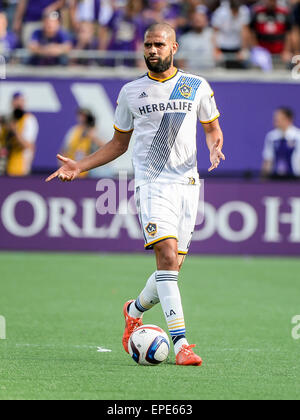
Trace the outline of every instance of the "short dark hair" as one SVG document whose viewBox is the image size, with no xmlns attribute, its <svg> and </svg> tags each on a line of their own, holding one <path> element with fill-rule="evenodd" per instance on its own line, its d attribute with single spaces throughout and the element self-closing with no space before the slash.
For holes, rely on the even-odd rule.
<svg viewBox="0 0 300 420">
<path fill-rule="evenodd" d="M 79 115 L 83 115 L 85 118 L 86 123 L 89 127 L 94 128 L 96 125 L 96 118 L 95 116 L 89 109 L 85 108 L 80 108 L 77 110 L 77 114 Z"/>
<path fill-rule="evenodd" d="M 278 111 L 284 114 L 289 120 L 293 121 L 294 119 L 294 112 L 291 108 L 283 106 L 278 108 L 277 107 L 277 112 Z"/>
<path fill-rule="evenodd" d="M 231 9 L 235 10 L 239 10 L 239 9 L 241 6 L 242 5 L 241 0 L 231 0 L 229 1 L 230 7 Z"/>
</svg>

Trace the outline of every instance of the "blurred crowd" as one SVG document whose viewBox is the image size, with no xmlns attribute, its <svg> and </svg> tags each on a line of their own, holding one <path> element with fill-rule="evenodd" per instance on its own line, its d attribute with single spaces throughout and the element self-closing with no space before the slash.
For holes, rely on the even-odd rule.
<svg viewBox="0 0 300 420">
<path fill-rule="evenodd" d="M 32 166 L 36 151 L 36 147 L 39 131 L 39 123 L 36 117 L 27 109 L 25 96 L 21 91 L 15 91 L 11 98 L 11 109 L 10 113 L 0 118 L 0 176 L 22 177 L 30 175 L 32 171 Z M 286 107 L 279 107 L 273 113 L 273 129 L 267 133 L 262 150 L 262 167 L 261 176 L 266 179 L 285 180 L 300 180 L 300 130 L 295 124 L 294 120 L 295 116 L 293 109 Z M 97 131 L 97 120 L 92 111 L 86 108 L 79 108 L 76 113 L 76 123 L 68 130 L 62 143 L 60 153 L 73 160 L 79 160 L 84 158 L 105 145 L 105 141 L 99 138 Z M 98 176 L 98 173 L 83 173 L 80 177 Z M 110 176 L 109 168 L 104 176 Z"/>
<path fill-rule="evenodd" d="M 10 60 L 32 65 L 91 65 L 114 66 L 121 62 L 116 57 L 116 51 L 124 52 L 125 59 L 121 63 L 130 66 L 138 66 L 143 62 L 128 54 L 142 51 L 144 30 L 154 22 L 169 22 L 177 31 L 180 48 L 178 63 L 181 67 L 192 70 L 212 68 L 217 65 L 229 68 L 260 68 L 265 71 L 270 71 L 276 65 L 291 67 L 292 58 L 300 53 L 300 0 L 262 0 L 258 2 L 254 0 L 53 0 L 0 0 L 0 54 Z M 20 56 L 14 52 L 24 48 L 27 54 Z"/>
<path fill-rule="evenodd" d="M 17 91 L 12 94 L 11 101 L 10 112 L 4 116 L 0 116 L 0 176 L 5 175 L 15 177 L 29 176 L 32 171 L 32 166 L 36 151 L 36 146 L 40 128 L 39 123 L 35 115 L 28 111 L 27 106 L 26 98 L 21 91 Z M 60 153 L 69 158 L 75 160 L 79 160 L 92 153 L 105 144 L 98 136 L 97 131 L 97 121 L 95 116 L 88 108 L 79 108 L 76 113 L 76 123 L 68 130 L 62 143 L 61 149 Z M 83 173 L 80 177 L 85 177 L 89 174 Z"/>
</svg>

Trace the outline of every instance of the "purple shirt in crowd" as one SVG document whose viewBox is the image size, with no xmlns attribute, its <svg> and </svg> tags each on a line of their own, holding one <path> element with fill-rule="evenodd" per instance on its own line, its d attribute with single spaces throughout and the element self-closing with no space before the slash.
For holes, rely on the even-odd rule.
<svg viewBox="0 0 300 420">
<path fill-rule="evenodd" d="M 71 42 L 71 38 L 69 34 L 65 30 L 61 29 L 56 33 L 56 35 L 50 38 L 46 37 L 43 30 L 39 29 L 35 31 L 34 32 L 31 39 L 31 41 L 37 42 L 41 45 L 47 45 L 53 43 L 58 44 L 62 44 L 67 42 Z"/>
<path fill-rule="evenodd" d="M 176 19 L 182 14 L 182 8 L 180 4 L 169 4 L 163 11 L 163 19 L 166 21 Z M 144 34 L 146 31 L 152 24 L 157 23 L 155 20 L 148 18 L 144 18 L 143 21 L 143 28 L 142 30 Z M 150 0 L 150 4 L 151 6 L 151 2 Z M 180 33 L 179 31 L 178 34 Z"/>
<path fill-rule="evenodd" d="M 138 44 L 143 38 L 143 27 L 141 19 L 137 18 L 131 18 L 127 17 L 123 11 L 119 10 L 114 13 L 107 26 L 112 30 L 112 38 L 108 48 L 110 50 L 119 50 L 136 51 Z"/>
<path fill-rule="evenodd" d="M 98 21 L 101 8 L 101 0 L 94 0 L 90 2 L 86 2 L 83 0 L 84 1 L 79 1 L 77 7 L 77 14 L 80 21 L 86 20 L 89 21 Z"/>
<path fill-rule="evenodd" d="M 26 11 L 25 10 L 24 22 L 37 22 L 41 20 L 42 20 L 42 16 L 45 9 L 50 5 L 56 2 L 56 0 L 28 0 Z"/>
<path fill-rule="evenodd" d="M 15 49 L 17 46 L 18 41 L 16 35 L 12 32 L 7 32 L 6 36 L 4 38 L 0 38 L 0 54 L 6 55 L 8 53 Z"/>
<path fill-rule="evenodd" d="M 98 50 L 99 46 L 99 41 L 97 38 L 93 38 L 90 42 L 84 45 L 83 48 L 81 45 L 81 49 L 86 50 Z M 78 48 L 80 40 L 76 38 L 73 38 L 72 41 L 73 48 Z"/>
<path fill-rule="evenodd" d="M 50 38 L 46 37 L 43 30 L 42 29 L 34 31 L 31 40 L 37 42 L 41 45 L 58 44 L 63 44 L 68 42 L 72 42 L 69 34 L 65 31 L 61 29 L 56 33 L 56 35 Z M 62 56 L 58 57 L 33 56 L 31 60 L 31 64 L 36 65 L 51 65 L 66 64 L 67 62 Z"/>
</svg>

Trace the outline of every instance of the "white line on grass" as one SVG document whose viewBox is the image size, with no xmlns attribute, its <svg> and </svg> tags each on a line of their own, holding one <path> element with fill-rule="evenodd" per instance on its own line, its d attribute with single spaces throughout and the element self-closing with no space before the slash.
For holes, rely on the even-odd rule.
<svg viewBox="0 0 300 420">
<path fill-rule="evenodd" d="M 112 350 L 103 348 L 102 347 L 98 347 L 97 353 L 98 352 L 99 353 L 108 352 L 112 352 Z"/>
<path fill-rule="evenodd" d="M 65 348 L 84 349 L 90 349 L 97 350 L 97 352 L 112 352 L 112 350 L 97 346 L 98 345 L 92 345 L 94 346 L 88 345 L 72 345 L 52 344 L 38 344 L 20 343 L 16 343 L 15 346 L 18 347 L 26 347 L 45 348 Z"/>
</svg>

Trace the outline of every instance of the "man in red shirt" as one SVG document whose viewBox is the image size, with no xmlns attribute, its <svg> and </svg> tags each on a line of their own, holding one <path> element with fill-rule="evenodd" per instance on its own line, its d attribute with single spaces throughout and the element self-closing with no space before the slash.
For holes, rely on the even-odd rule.
<svg viewBox="0 0 300 420">
<path fill-rule="evenodd" d="M 262 4 L 254 6 L 253 11 L 252 18 L 250 26 L 256 39 L 256 43 L 267 50 L 274 55 L 281 55 L 283 60 L 287 62 L 291 60 L 291 32 L 292 26 L 290 12 L 287 8 L 278 5 L 276 0 L 263 0 Z"/>
</svg>

